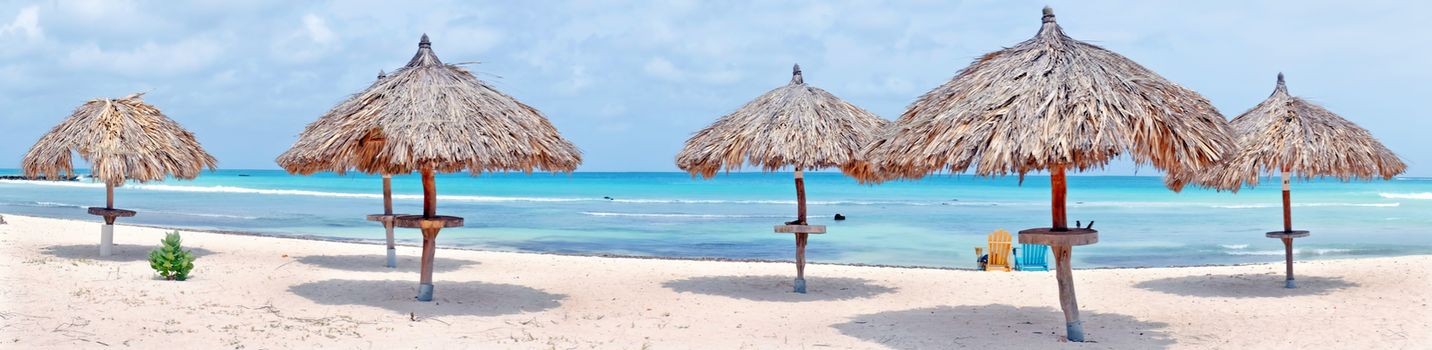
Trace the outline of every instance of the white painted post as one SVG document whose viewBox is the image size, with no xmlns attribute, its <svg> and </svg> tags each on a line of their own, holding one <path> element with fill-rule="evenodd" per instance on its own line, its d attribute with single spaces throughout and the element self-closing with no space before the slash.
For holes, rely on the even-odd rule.
<svg viewBox="0 0 1432 350">
<path fill-rule="evenodd" d="M 101 232 L 100 256 L 111 256 L 112 254 L 113 232 L 114 226 L 110 224 L 103 224 Z"/>
<path fill-rule="evenodd" d="M 384 225 L 386 230 L 387 246 L 387 267 L 392 268 L 396 268 L 396 253 L 394 237 L 394 223 L 391 217 L 384 221 Z"/>
</svg>

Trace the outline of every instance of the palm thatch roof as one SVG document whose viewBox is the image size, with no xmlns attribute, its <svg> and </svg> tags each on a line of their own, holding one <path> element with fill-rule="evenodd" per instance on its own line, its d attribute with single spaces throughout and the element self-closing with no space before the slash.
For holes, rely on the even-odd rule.
<svg viewBox="0 0 1432 350">
<path fill-rule="evenodd" d="M 1370 180 L 1378 178 L 1389 179 L 1405 171 L 1406 166 L 1400 158 L 1374 138 L 1370 132 L 1316 104 L 1289 94 L 1282 74 L 1280 72 L 1274 92 L 1265 100 L 1232 120 L 1231 125 L 1237 137 L 1237 147 L 1226 160 L 1204 171 L 1176 173 L 1166 179 L 1171 188 L 1180 188 L 1189 183 L 1204 187 L 1236 191 L 1244 185 L 1257 186 L 1260 174 L 1270 174 L 1287 169 L 1300 178 L 1332 177 L 1347 181 L 1354 179 Z"/>
<path fill-rule="evenodd" d="M 61 178 L 73 176 L 72 153 L 77 153 L 91 165 L 91 177 L 119 186 L 127 179 L 142 182 L 162 180 L 169 176 L 182 179 L 194 179 L 206 167 L 212 170 L 216 167 L 216 159 L 205 151 L 196 140 L 193 134 L 166 116 L 157 108 L 141 100 L 142 93 L 135 93 L 119 99 L 93 99 L 78 107 L 71 115 L 40 138 L 22 159 L 22 170 L 27 177 Z"/>
<path fill-rule="evenodd" d="M 850 174 L 858 164 L 858 152 L 888 121 L 839 98 L 824 90 L 808 85 L 804 82 L 800 67 L 795 65 L 790 83 L 769 91 L 693 135 L 676 157 L 676 165 L 683 170 L 709 178 L 722 169 L 728 171 L 738 169 L 745 163 L 761 166 L 765 171 L 774 171 L 788 166 L 806 170 L 837 167 Z"/>
<path fill-rule="evenodd" d="M 865 155 L 878 173 L 865 175 L 863 179 L 877 181 L 898 178 L 916 179 L 939 171 L 962 172 L 974 165 L 976 175 L 989 176 L 1026 173 L 1061 165 L 1081 170 L 1099 167 L 1126 152 L 1137 164 L 1150 164 L 1159 169 L 1195 169 L 1218 161 L 1232 143 L 1226 120 L 1203 96 L 1165 79 L 1125 57 L 1103 48 L 1070 38 L 1060 28 L 1051 9 L 1045 7 L 1041 28 L 1035 37 L 1014 46 L 983 55 L 949 81 L 918 98 L 882 137 L 865 148 Z"/>
<path fill-rule="evenodd" d="M 353 169 L 366 173 L 396 174 L 409 173 L 427 167 L 439 172 L 457 172 L 465 169 L 474 174 L 495 171 L 572 171 L 581 163 L 581 152 L 560 134 L 540 111 L 498 91 L 460 66 L 441 62 L 432 49 L 427 36 L 423 35 L 417 52 L 407 65 L 340 103 L 307 127 L 290 149 L 276 159 L 290 173 L 309 174 L 321 171 L 343 172 Z"/>
</svg>

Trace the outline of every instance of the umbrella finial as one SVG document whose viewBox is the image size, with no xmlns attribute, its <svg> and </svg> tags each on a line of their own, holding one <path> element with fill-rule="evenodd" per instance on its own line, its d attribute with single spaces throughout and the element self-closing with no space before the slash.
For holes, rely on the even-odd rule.
<svg viewBox="0 0 1432 350">
<path fill-rule="evenodd" d="M 1049 6 L 1045 6 L 1042 11 L 1043 15 L 1042 18 L 1042 22 L 1045 23 L 1055 22 L 1055 16 L 1052 7 Z"/>
<path fill-rule="evenodd" d="M 386 78 L 386 74 L 385 71 L 380 69 L 380 71 L 377 76 L 378 79 L 381 79 Z"/>
<path fill-rule="evenodd" d="M 1280 92 L 1287 93 L 1287 90 L 1283 73 L 1279 72 L 1277 76 L 1277 81 L 1275 91 L 1275 93 Z"/>
<path fill-rule="evenodd" d="M 803 84 L 802 72 L 799 65 L 795 64 L 793 68 L 793 74 L 791 82 L 793 84 Z"/>
<path fill-rule="evenodd" d="M 419 48 L 414 56 L 405 67 L 432 66 L 441 66 L 442 62 L 437 57 L 431 48 L 431 43 L 426 33 L 424 33 L 421 38 L 419 44 Z"/>
</svg>

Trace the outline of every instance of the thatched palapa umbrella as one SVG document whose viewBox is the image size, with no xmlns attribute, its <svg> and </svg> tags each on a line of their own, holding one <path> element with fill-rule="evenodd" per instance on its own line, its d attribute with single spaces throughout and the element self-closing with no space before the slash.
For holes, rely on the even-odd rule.
<svg viewBox="0 0 1432 350">
<path fill-rule="evenodd" d="M 1115 52 L 1065 36 L 1050 8 L 1044 8 L 1041 28 L 1034 38 L 1005 49 L 985 54 L 949 81 L 918 98 L 881 138 L 867 147 L 865 155 L 877 175 L 866 174 L 869 180 L 896 178 L 916 179 L 937 171 L 964 172 L 972 167 L 979 176 L 999 176 L 1049 170 L 1052 188 L 1052 227 L 1022 230 L 1019 235 L 1019 242 L 1050 245 L 1055 255 L 1057 280 L 1070 341 L 1084 340 L 1072 281 L 1071 246 L 1097 243 L 1097 232 L 1089 227 L 1068 227 L 1065 209 L 1066 169 L 1082 170 L 1100 167 L 1124 153 L 1140 164 L 1150 164 L 1161 169 L 1197 169 L 1218 161 L 1231 142 L 1226 121 L 1204 97 L 1167 80 Z"/>
<path fill-rule="evenodd" d="M 108 256 L 112 254 L 113 225 L 116 218 L 135 216 L 135 211 L 115 208 L 113 189 L 128 180 L 141 182 L 160 181 L 170 176 L 180 179 L 194 179 L 206 167 L 212 170 L 216 165 L 216 159 L 205 152 L 192 134 L 153 106 L 141 100 L 142 93 L 135 93 L 119 99 L 93 99 L 78 107 L 71 115 L 40 138 L 22 159 L 23 172 L 29 177 L 55 178 L 73 176 L 72 151 L 91 164 L 91 177 L 104 182 L 106 186 L 106 206 L 87 208 L 90 214 L 104 217 L 99 255 Z"/>
<path fill-rule="evenodd" d="M 1285 288 L 1296 288 L 1293 272 L 1293 239 L 1309 236 L 1309 231 L 1292 229 L 1290 183 L 1294 175 L 1300 178 L 1332 177 L 1347 181 L 1354 180 L 1390 179 L 1404 171 L 1406 166 L 1397 155 L 1380 143 L 1366 130 L 1320 106 L 1289 94 L 1283 76 L 1280 72 L 1274 92 L 1265 100 L 1232 120 L 1231 125 L 1237 137 L 1237 147 L 1223 162 L 1205 171 L 1176 173 L 1168 178 L 1169 185 L 1177 190 L 1189 182 L 1204 187 L 1236 191 L 1243 186 L 1257 186 L 1260 175 L 1280 172 L 1282 181 L 1283 230 L 1265 233 L 1265 237 L 1281 239 L 1285 246 L 1286 275 Z"/>
<path fill-rule="evenodd" d="M 321 171 L 333 171 L 341 174 L 349 170 L 385 175 L 420 172 L 424 191 L 423 215 L 398 215 L 394 220 L 396 226 L 422 229 L 424 246 L 418 301 L 431 301 L 433 287 L 431 279 L 436 237 L 441 228 L 462 226 L 463 218 L 437 215 L 435 173 L 467 171 L 474 175 L 494 171 L 573 171 L 581 161 L 580 151 L 558 133 L 556 129 L 539 111 L 496 90 L 459 66 L 442 63 L 434 53 L 427 36 L 423 35 L 417 52 L 406 66 L 341 103 L 306 128 L 292 147 L 276 160 L 289 172 L 306 175 Z"/>
<path fill-rule="evenodd" d="M 851 174 L 859 164 L 858 152 L 887 121 L 839 98 L 828 92 L 804 83 L 800 67 L 795 65 L 790 83 L 762 95 L 693 135 L 676 158 L 676 166 L 694 175 L 711 178 L 719 171 L 739 169 L 745 163 L 759 165 L 767 172 L 793 166 L 797 201 L 797 219 L 775 227 L 777 233 L 795 233 L 797 274 L 794 290 L 799 293 L 806 293 L 804 274 L 804 251 L 809 234 L 826 232 L 825 225 L 807 225 L 803 171 L 836 167 Z"/>
</svg>

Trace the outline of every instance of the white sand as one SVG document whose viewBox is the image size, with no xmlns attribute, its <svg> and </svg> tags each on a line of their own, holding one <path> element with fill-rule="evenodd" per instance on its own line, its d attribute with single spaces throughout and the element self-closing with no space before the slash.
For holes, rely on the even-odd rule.
<svg viewBox="0 0 1432 350">
<path fill-rule="evenodd" d="M 418 248 L 399 247 L 399 269 L 386 269 L 383 246 L 207 233 L 184 232 L 185 243 L 200 255 L 189 282 L 159 281 L 143 259 L 163 235 L 159 229 L 122 226 L 116 229 L 114 257 L 98 257 L 98 221 L 81 222 L 6 215 L 9 225 L 0 225 L 0 348 L 450 348 L 862 348 L 1258 348 L 1427 348 L 1432 345 L 1432 256 L 1298 262 L 1299 289 L 1282 289 L 1282 264 L 1220 267 L 1077 270 L 1075 276 L 1089 343 L 1062 343 L 1063 321 L 1052 271 L 1008 273 L 821 265 L 808 265 L 809 295 L 790 293 L 793 265 L 786 263 L 748 263 L 583 257 L 438 249 L 435 302 L 416 302 Z"/>
</svg>

